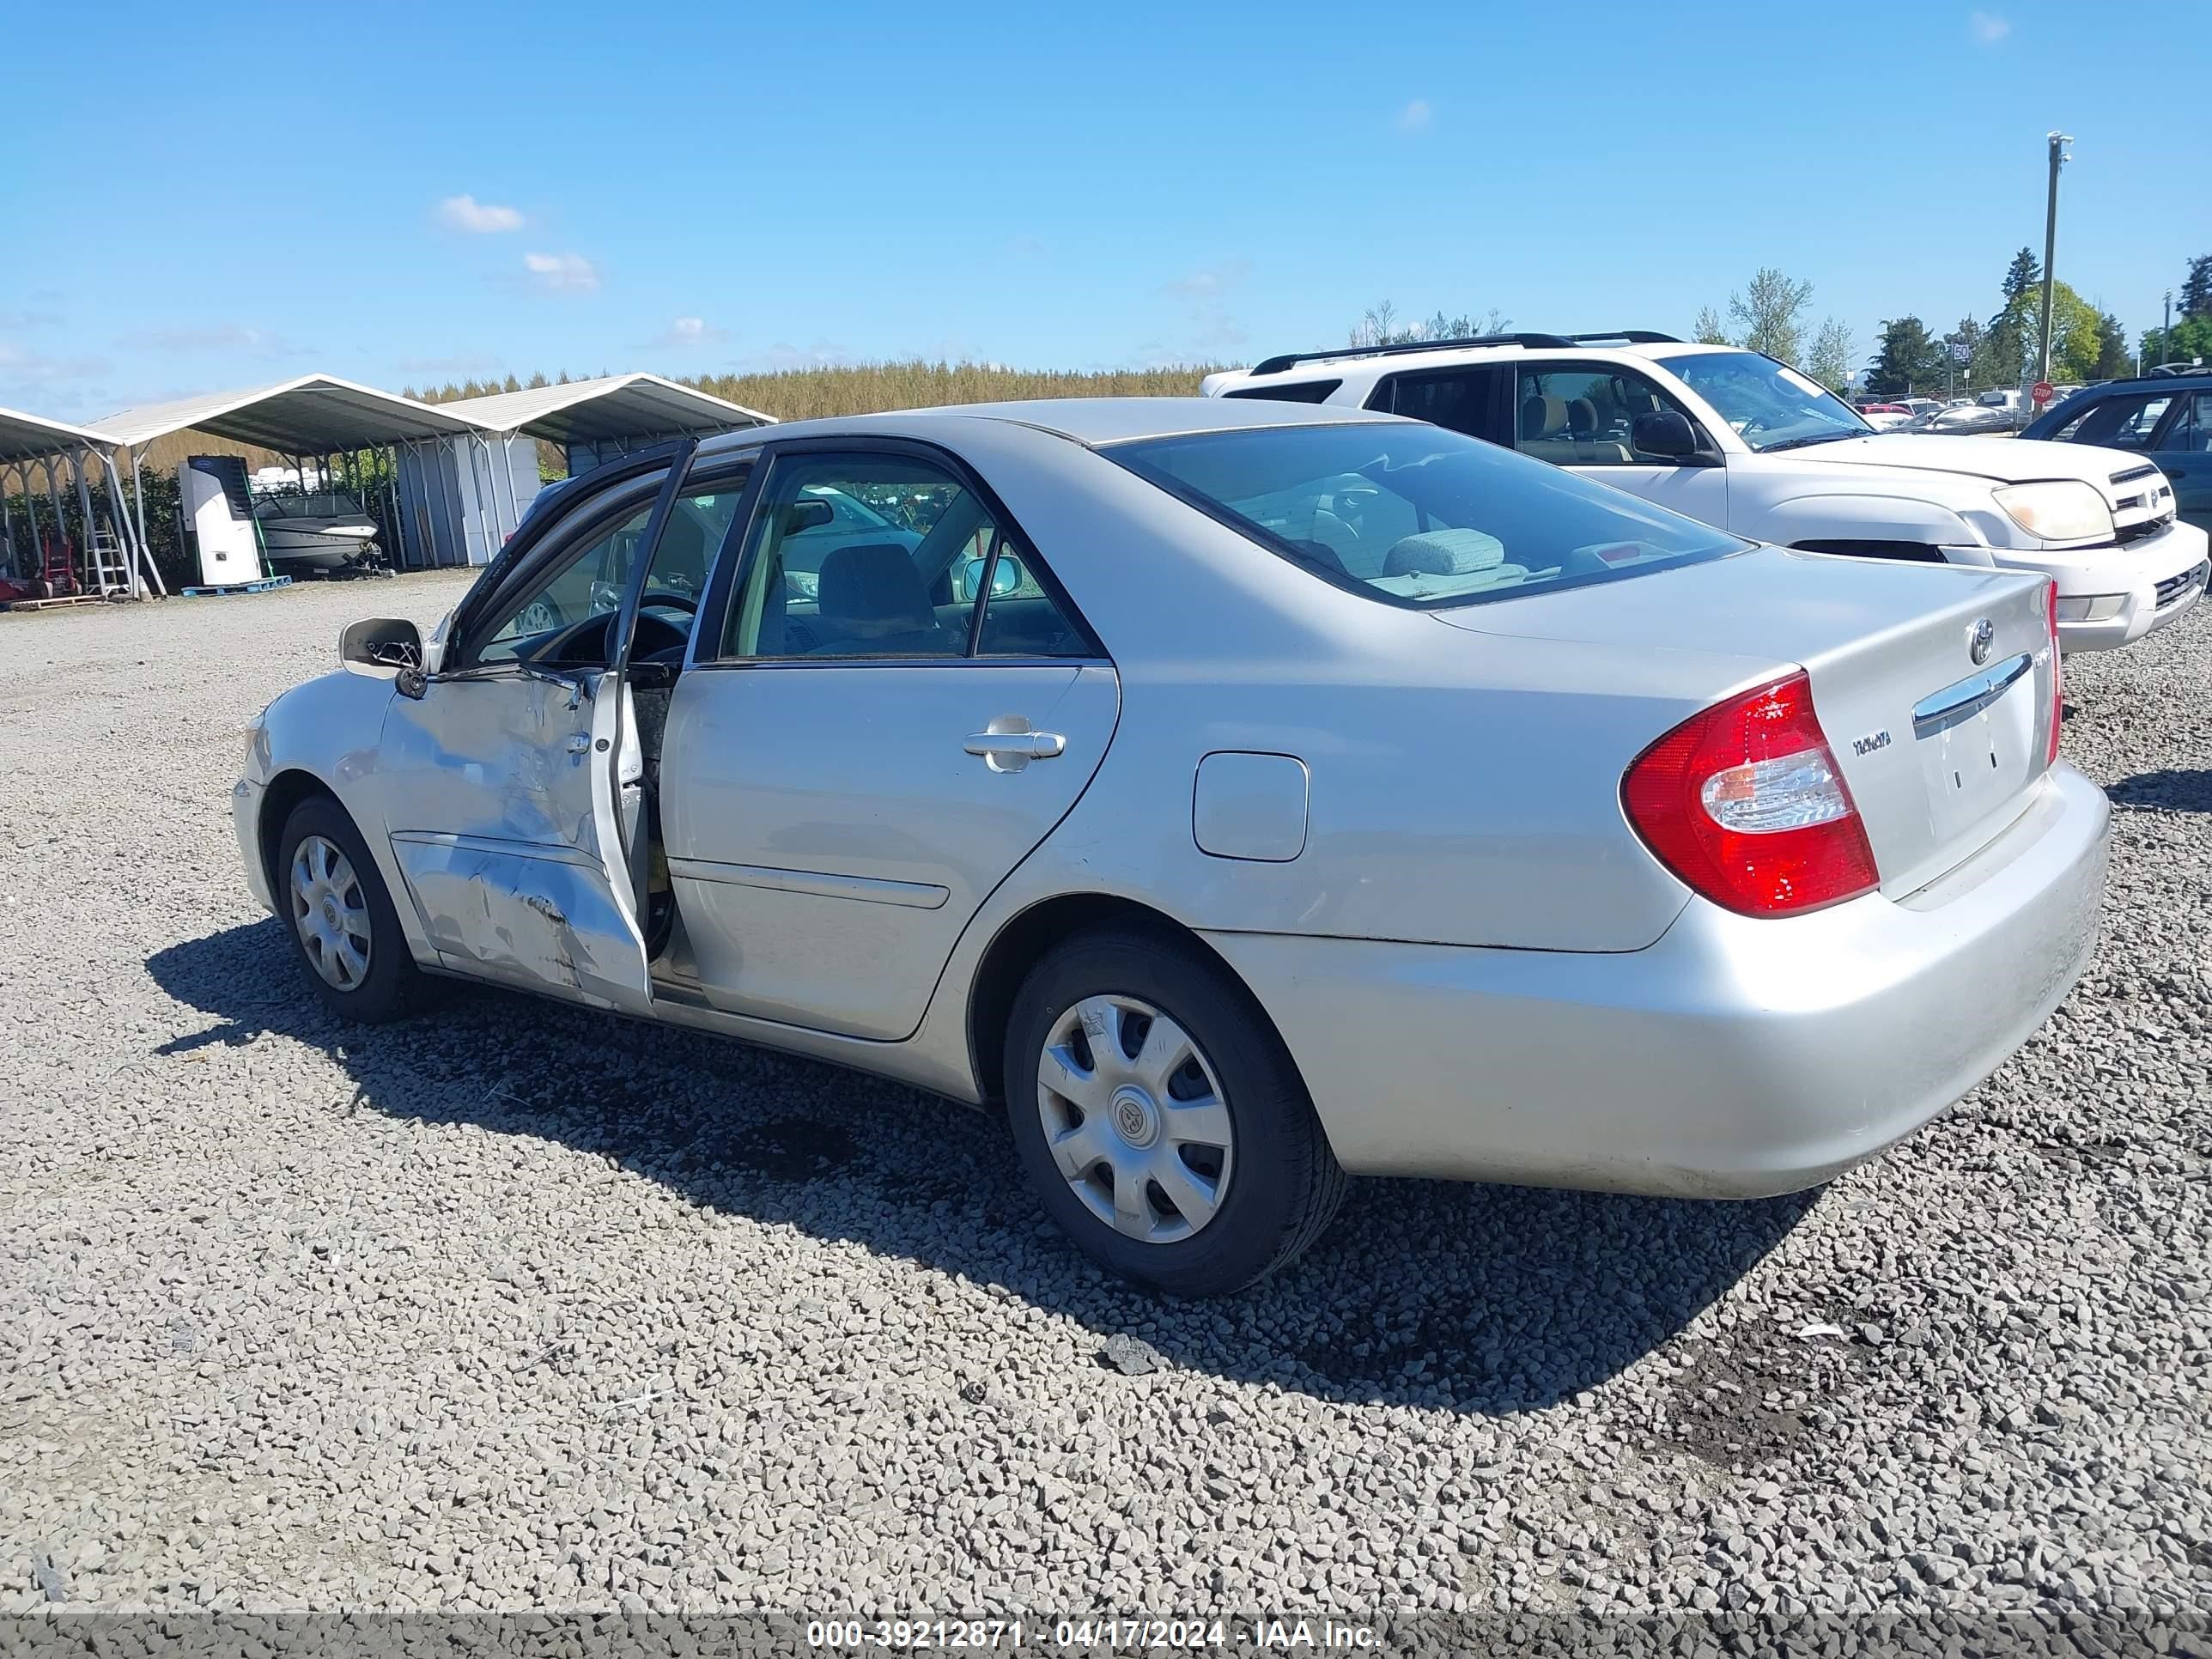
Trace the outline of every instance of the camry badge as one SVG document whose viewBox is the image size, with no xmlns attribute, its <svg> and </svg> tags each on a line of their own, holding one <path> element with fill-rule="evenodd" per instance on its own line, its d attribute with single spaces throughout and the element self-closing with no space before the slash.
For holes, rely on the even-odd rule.
<svg viewBox="0 0 2212 1659">
<path fill-rule="evenodd" d="M 1967 641 L 1970 659 L 1977 666 L 1986 663 L 1991 653 L 1994 639 L 1994 628 L 1990 620 L 1985 617 L 1976 621 L 1968 630 Z"/>
</svg>

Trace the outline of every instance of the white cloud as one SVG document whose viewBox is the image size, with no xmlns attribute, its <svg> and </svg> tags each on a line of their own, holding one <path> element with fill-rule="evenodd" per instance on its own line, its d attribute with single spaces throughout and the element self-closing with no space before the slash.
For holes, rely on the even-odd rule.
<svg viewBox="0 0 2212 1659">
<path fill-rule="evenodd" d="M 0 380 L 18 384 L 44 386 L 52 382 L 77 380 L 106 374 L 110 366 L 102 359 L 90 356 L 59 356 L 29 349 L 0 340 Z"/>
<path fill-rule="evenodd" d="M 1164 285 L 1160 292 L 1170 296 L 1195 301 L 1215 301 L 1229 290 L 1242 283 L 1252 270 L 1249 260 L 1233 258 L 1212 266 L 1194 270 L 1184 276 Z"/>
<path fill-rule="evenodd" d="M 1401 133 L 1412 134 L 1427 128 L 1431 123 L 1433 113 L 1431 106 L 1425 100 L 1414 99 L 1403 106 L 1395 118 L 1395 125 Z"/>
<path fill-rule="evenodd" d="M 645 344 L 661 349 L 681 349 L 725 342 L 732 337 L 728 329 L 709 324 L 698 316 L 680 316 L 673 319 L 666 330 Z"/>
<path fill-rule="evenodd" d="M 124 337 L 121 343 L 128 349 L 175 353 L 208 352 L 265 361 L 299 356 L 307 348 L 267 330 L 231 323 L 173 325 L 137 330 Z"/>
<path fill-rule="evenodd" d="M 529 274 L 541 289 L 556 293 L 588 293 L 597 290 L 600 283 L 599 273 L 589 260 L 575 253 L 554 254 L 533 252 L 526 253 L 523 263 Z"/>
<path fill-rule="evenodd" d="M 525 223 L 524 216 L 514 207 L 478 203 L 472 195 L 465 193 L 441 200 L 437 210 L 440 220 L 449 228 L 470 234 L 495 234 L 520 230 Z"/>
<path fill-rule="evenodd" d="M 1977 10 L 1971 13 L 1970 24 L 1974 38 L 1983 45 L 1995 45 L 2009 34 L 2012 26 L 2008 19 L 1993 13 Z"/>
</svg>

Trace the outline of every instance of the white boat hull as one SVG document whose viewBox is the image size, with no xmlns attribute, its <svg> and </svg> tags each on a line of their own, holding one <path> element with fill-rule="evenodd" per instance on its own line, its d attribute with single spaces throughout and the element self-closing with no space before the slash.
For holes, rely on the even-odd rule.
<svg viewBox="0 0 2212 1659">
<path fill-rule="evenodd" d="M 280 519 L 259 520 L 259 528 L 266 554 L 272 563 L 305 568 L 336 568 L 363 562 L 375 553 L 377 528 L 373 520 Z"/>
</svg>

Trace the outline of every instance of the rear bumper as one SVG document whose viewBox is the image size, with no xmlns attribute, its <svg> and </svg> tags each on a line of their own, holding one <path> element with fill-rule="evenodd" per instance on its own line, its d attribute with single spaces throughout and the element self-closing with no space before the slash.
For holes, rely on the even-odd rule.
<svg viewBox="0 0 2212 1659">
<path fill-rule="evenodd" d="M 1641 951 L 1607 954 L 1478 949 L 1257 934 L 1206 935 L 1267 1007 L 1301 1070 L 1339 1159 L 1353 1172 L 1442 1176 L 1680 1196 L 1759 1197 L 1816 1185 L 1908 1134 L 1987 1077 L 2044 1021 L 2078 978 L 2095 943 L 2106 882 L 2107 805 L 2100 789 L 2063 764 L 2046 776 L 2023 816 L 1966 864 L 1902 902 L 1872 896 L 1796 919 L 1753 921 L 1693 900 L 1663 939 Z"/>
<path fill-rule="evenodd" d="M 2060 598 L 2094 598 L 2120 601 L 2111 616 L 2093 621 L 2060 622 L 2061 649 L 2069 652 L 2109 649 L 2126 645 L 2178 620 L 2193 608 L 2205 592 L 2208 540 L 2204 530 L 2179 520 L 2160 533 L 2126 544 L 2044 552 L 1978 549 L 1976 559 L 1990 558 L 2000 568 L 2048 574 L 2057 581 Z"/>
</svg>

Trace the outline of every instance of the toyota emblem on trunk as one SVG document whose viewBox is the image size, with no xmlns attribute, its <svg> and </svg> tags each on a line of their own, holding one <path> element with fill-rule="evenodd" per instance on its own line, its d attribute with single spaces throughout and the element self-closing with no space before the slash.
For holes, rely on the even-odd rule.
<svg viewBox="0 0 2212 1659">
<path fill-rule="evenodd" d="M 1994 628 L 1990 620 L 1985 617 L 1976 621 L 1968 630 L 1968 649 L 1972 662 L 1978 665 L 1984 664 L 1990 655 L 1994 639 Z"/>
</svg>

